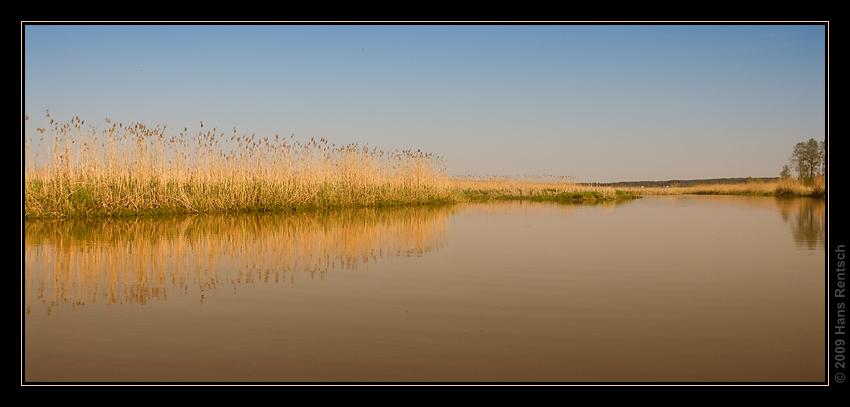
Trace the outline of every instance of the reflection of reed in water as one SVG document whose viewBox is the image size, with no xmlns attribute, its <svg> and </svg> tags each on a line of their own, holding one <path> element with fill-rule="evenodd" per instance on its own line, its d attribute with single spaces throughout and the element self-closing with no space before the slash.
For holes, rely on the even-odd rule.
<svg viewBox="0 0 850 407">
<path fill-rule="evenodd" d="M 466 216 L 478 216 L 486 218 L 491 218 L 525 216 L 529 215 L 536 216 L 554 215 L 555 216 L 572 215 L 575 211 L 581 208 L 593 208 L 600 209 L 604 212 L 612 211 L 621 206 L 629 204 L 635 200 L 607 201 L 585 202 L 538 202 L 527 200 L 493 200 L 485 203 L 467 204 L 460 206 Z"/>
<path fill-rule="evenodd" d="M 403 256 L 418 256 L 438 248 L 444 241 L 450 208 L 410 207 L 388 210 L 366 209 L 290 214 L 213 215 L 163 219 L 42 222 L 27 222 L 25 229 L 25 294 L 27 302 L 38 301 L 50 307 L 62 304 L 76 306 L 103 301 L 107 304 L 144 304 L 150 299 L 167 299 L 167 295 L 176 292 L 186 294 L 196 289 L 202 292 L 232 285 L 284 282 L 289 272 L 289 282 L 295 282 L 295 273 L 306 272 L 313 278 L 334 269 L 356 269 L 359 264 L 380 258 Z"/>
</svg>

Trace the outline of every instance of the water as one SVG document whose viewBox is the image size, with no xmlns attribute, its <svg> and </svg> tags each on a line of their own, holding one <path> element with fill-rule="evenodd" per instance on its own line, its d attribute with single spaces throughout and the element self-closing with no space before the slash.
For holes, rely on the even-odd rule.
<svg viewBox="0 0 850 407">
<path fill-rule="evenodd" d="M 825 213 L 823 200 L 724 196 L 651 196 L 619 204 L 584 205 L 520 202 L 498 202 L 437 208 L 373 209 L 287 215 L 209 215 L 160 220 L 32 222 L 25 224 L 23 376 L 26 382 L 636 382 L 823 382 L 825 378 Z"/>
</svg>

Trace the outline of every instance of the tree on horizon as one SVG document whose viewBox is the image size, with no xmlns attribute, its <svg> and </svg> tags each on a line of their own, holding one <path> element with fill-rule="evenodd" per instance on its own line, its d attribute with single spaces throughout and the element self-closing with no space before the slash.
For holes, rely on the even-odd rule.
<svg viewBox="0 0 850 407">
<path fill-rule="evenodd" d="M 805 184 L 811 184 L 815 177 L 823 174 L 825 162 L 824 158 L 825 150 L 825 145 L 823 141 L 819 143 L 812 137 L 809 141 L 797 143 L 794 148 L 789 160 L 793 168 L 797 173 L 800 180 Z"/>
</svg>

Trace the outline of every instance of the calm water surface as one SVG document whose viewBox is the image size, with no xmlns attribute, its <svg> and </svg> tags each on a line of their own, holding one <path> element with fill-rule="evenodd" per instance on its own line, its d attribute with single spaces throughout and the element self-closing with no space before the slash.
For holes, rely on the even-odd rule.
<svg viewBox="0 0 850 407">
<path fill-rule="evenodd" d="M 451 207 L 345 211 L 290 215 L 238 215 L 194 216 L 164 220 L 29 222 L 25 225 L 24 264 L 23 371 L 26 382 L 280 382 L 449 381 L 620 382 L 823 382 L 825 378 L 825 229 L 823 200 L 722 196 L 652 196 L 630 202 L 587 206 L 523 202 L 472 204 Z"/>
</svg>

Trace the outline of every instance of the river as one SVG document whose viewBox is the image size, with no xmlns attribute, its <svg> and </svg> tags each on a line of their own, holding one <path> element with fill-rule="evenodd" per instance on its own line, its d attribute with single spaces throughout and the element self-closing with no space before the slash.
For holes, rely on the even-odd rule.
<svg viewBox="0 0 850 407">
<path fill-rule="evenodd" d="M 346 210 L 289 214 L 196 215 L 161 219 L 26 222 L 24 231 L 22 298 L 22 371 L 24 383 L 315 383 L 413 382 L 608 383 L 824 383 L 826 374 L 825 201 L 801 197 L 655 196 L 615 204 L 577 205 L 507 201 L 436 207 Z"/>
</svg>

